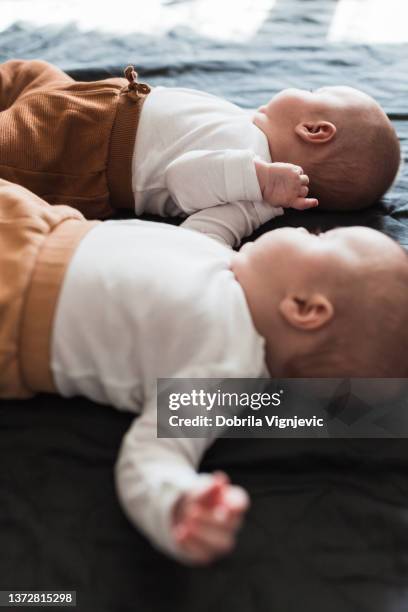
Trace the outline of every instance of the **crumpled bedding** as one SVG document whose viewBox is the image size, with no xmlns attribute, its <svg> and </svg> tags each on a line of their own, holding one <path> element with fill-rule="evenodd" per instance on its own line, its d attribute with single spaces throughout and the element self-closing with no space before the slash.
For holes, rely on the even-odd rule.
<svg viewBox="0 0 408 612">
<path fill-rule="evenodd" d="M 114 490 L 112 467 L 123 435 L 132 417 L 81 399 L 65 400 L 51 396 L 41 396 L 29 402 L 0 402 L 0 589 L 76 589 L 80 612 L 174 611 L 299 612 L 400 612 L 408 607 L 408 440 L 218 440 L 205 458 L 202 469 L 223 469 L 251 492 L 252 505 L 235 554 L 207 569 L 187 569 L 155 552 L 140 534 L 131 527 L 118 506 Z M 379 99 L 395 122 L 406 161 L 408 150 L 408 46 L 328 45 L 326 38 L 328 24 L 335 2 L 321 0 L 280 3 L 253 39 L 241 44 L 199 38 L 185 27 L 160 38 L 92 32 L 83 34 L 73 25 L 38 28 L 19 22 L 0 34 L 0 62 L 13 57 L 36 57 L 56 63 L 80 80 L 121 74 L 122 67 L 134 62 L 142 78 L 154 84 L 180 85 L 205 89 L 247 107 L 258 105 L 279 89 L 293 85 L 307 88 L 340 83 L 359 86 Z M 359 214 L 290 211 L 268 225 L 272 228 L 284 223 L 324 229 L 338 225 L 363 224 L 382 230 L 408 247 L 408 169 L 405 165 L 394 188 L 378 206 Z"/>
</svg>

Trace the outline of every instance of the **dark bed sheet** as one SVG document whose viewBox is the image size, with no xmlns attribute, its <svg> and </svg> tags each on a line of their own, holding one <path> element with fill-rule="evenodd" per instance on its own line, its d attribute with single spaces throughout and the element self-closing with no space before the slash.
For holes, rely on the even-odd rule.
<svg viewBox="0 0 408 612">
<path fill-rule="evenodd" d="M 202 469 L 223 468 L 250 491 L 253 503 L 235 554 L 207 569 L 186 569 L 155 552 L 122 515 L 114 493 L 112 468 L 122 436 L 132 417 L 78 398 L 70 401 L 42 395 L 31 402 L 0 402 L 0 589 L 77 589 L 80 612 L 142 612 L 232 610 L 239 612 L 401 612 L 408 609 L 408 440 L 219 440 L 206 456 Z M 274 12 L 254 38 L 243 45 L 200 39 L 187 29 L 179 29 L 161 38 L 107 35 L 96 32 L 82 34 L 73 26 L 34 29 L 20 22 L 0 34 L 0 62 L 13 57 L 37 57 L 55 62 L 77 78 L 92 79 L 120 73 L 123 66 L 134 62 L 144 79 L 156 84 L 181 85 L 205 89 L 248 107 L 257 105 L 285 86 L 307 87 L 339 83 L 359 86 L 377 97 L 395 122 L 406 160 L 408 149 L 408 46 L 328 45 L 325 33 L 336 2 L 329 0 L 278 1 Z M 305 213 L 290 212 L 269 226 L 285 223 L 323 229 L 337 225 L 366 224 L 384 231 L 408 247 L 408 170 L 405 166 L 394 189 L 377 207 L 360 214 L 337 215 L 316 211 Z"/>
</svg>

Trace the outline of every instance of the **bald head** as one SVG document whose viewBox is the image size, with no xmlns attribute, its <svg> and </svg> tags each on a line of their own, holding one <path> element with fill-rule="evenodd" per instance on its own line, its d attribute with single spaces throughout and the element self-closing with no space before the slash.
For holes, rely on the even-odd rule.
<svg viewBox="0 0 408 612">
<path fill-rule="evenodd" d="M 364 227 L 337 228 L 318 235 L 290 228 L 281 228 L 265 234 L 253 243 L 248 243 L 234 256 L 232 268 L 245 293 L 255 325 L 267 342 L 268 368 L 278 376 L 311 377 L 408 377 L 406 354 L 408 350 L 408 255 L 398 244 L 380 232 Z"/>
<path fill-rule="evenodd" d="M 254 122 L 267 136 L 273 160 L 292 163 L 303 167 L 310 180 L 310 195 L 319 199 L 320 208 L 331 210 L 357 210 L 370 206 L 379 200 L 390 187 L 395 179 L 400 165 L 400 147 L 396 133 L 388 117 L 375 100 L 366 94 L 352 87 L 325 87 L 312 91 L 289 89 L 281 91 L 265 105 L 259 108 L 254 117 Z"/>
<path fill-rule="evenodd" d="M 327 114 L 336 125 L 336 134 L 321 160 L 311 165 L 310 173 L 312 194 L 319 199 L 321 208 L 329 210 L 359 210 L 374 204 L 389 190 L 397 175 L 401 159 L 400 145 L 395 129 L 385 113 L 374 99 L 360 91 L 350 88 L 327 88 L 333 98 L 337 100 L 337 106 L 332 105 Z"/>
</svg>

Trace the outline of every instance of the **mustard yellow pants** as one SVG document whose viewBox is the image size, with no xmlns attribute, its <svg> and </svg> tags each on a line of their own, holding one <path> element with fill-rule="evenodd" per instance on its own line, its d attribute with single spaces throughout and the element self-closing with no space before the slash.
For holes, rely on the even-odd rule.
<svg viewBox="0 0 408 612">
<path fill-rule="evenodd" d="M 82 237 L 99 222 L 87 221 L 79 211 L 64 205 L 51 206 L 25 188 L 0 179 L 0 398 L 21 398 L 28 397 L 37 391 L 55 391 L 50 366 L 50 349 L 53 320 L 58 297 L 66 269 L 73 254 Z"/>
</svg>

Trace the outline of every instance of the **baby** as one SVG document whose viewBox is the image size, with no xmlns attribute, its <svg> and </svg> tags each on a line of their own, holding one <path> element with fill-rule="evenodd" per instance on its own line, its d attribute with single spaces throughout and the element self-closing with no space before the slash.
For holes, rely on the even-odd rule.
<svg viewBox="0 0 408 612">
<path fill-rule="evenodd" d="M 231 550 L 249 500 L 244 490 L 231 485 L 224 474 L 197 475 L 198 464 L 210 443 L 207 439 L 157 438 L 156 381 L 158 377 L 212 378 L 301 377 L 407 377 L 408 257 L 401 247 L 383 234 L 360 226 L 333 230 L 319 235 L 288 228 L 268 232 L 236 253 L 207 236 L 171 225 L 137 220 L 87 222 L 79 212 L 66 206 L 51 206 L 22 187 L 0 180 L 0 397 L 25 398 L 37 392 L 57 392 L 67 397 L 82 395 L 95 401 L 139 414 L 124 438 L 115 471 L 118 494 L 127 516 L 158 547 L 184 562 L 207 563 Z"/>
<path fill-rule="evenodd" d="M 0 65 L 0 177 L 25 186 L 51 204 L 68 204 L 77 208 L 88 218 L 107 219 L 119 208 L 133 209 L 138 216 L 144 213 L 185 217 L 184 226 L 207 234 L 231 246 L 236 246 L 262 224 L 291 207 L 301 210 L 318 206 L 334 210 L 358 209 L 371 205 L 383 195 L 395 178 L 400 162 L 399 143 L 392 125 L 378 104 L 367 95 L 349 87 L 325 87 L 312 92 L 294 89 L 285 90 L 256 110 L 246 110 L 205 92 L 181 88 L 152 87 L 138 82 L 136 73 L 130 66 L 125 72 L 127 79 L 112 78 L 94 82 L 77 82 L 57 68 L 43 61 L 12 60 Z"/>
</svg>

